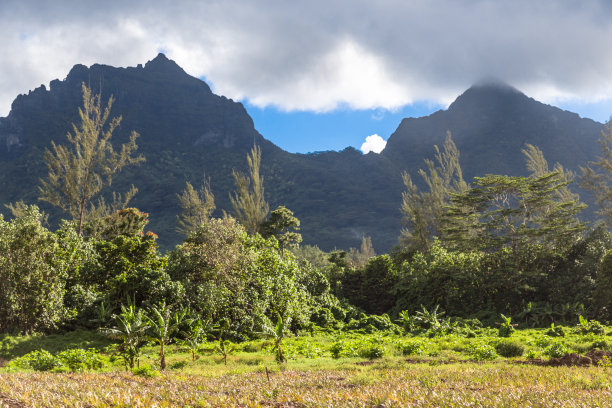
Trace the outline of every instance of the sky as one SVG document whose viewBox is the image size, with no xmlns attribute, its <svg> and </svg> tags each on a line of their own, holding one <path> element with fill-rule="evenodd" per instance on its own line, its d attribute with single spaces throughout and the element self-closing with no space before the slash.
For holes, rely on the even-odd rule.
<svg viewBox="0 0 612 408">
<path fill-rule="evenodd" d="M 349 146 L 366 151 L 380 151 L 403 117 L 419 117 L 447 107 L 460 93 L 483 78 L 498 78 L 536 99 L 602 122 L 607 121 L 612 113 L 612 53 L 608 52 L 612 38 L 612 2 L 605 0 L 324 0 L 177 0 L 170 2 L 158 0 L 105 1 L 75 0 L 0 0 L 0 116 L 7 116 L 14 98 L 54 79 L 64 79 L 73 65 L 98 63 L 116 66 L 136 66 L 154 58 L 160 51 L 180 65 L 188 74 L 204 79 L 215 93 L 243 102 L 261 134 L 289 152 L 307 152 L 342 149 Z"/>
</svg>

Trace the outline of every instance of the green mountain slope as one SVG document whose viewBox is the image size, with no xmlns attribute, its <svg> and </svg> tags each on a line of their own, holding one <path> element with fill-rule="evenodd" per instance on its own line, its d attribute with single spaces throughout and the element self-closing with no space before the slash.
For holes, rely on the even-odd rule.
<svg viewBox="0 0 612 408">
<path fill-rule="evenodd" d="M 205 83 L 186 74 L 178 65 L 161 54 L 144 66 L 121 68 L 99 65 L 74 67 L 64 81 L 52 80 L 49 91 L 43 87 L 17 97 L 8 116 L 0 119 L 0 204 L 15 201 L 37 202 L 37 184 L 47 174 L 41 155 L 52 141 L 64 144 L 72 123 L 78 121 L 77 110 L 82 102 L 80 88 L 84 81 L 96 92 L 101 90 L 104 99 L 114 94 L 113 115 L 123 115 L 122 125 L 113 139 L 115 144 L 124 142 L 132 130 L 139 132 L 139 151 L 148 159 L 143 165 L 126 169 L 113 180 L 113 189 L 124 192 L 132 183 L 140 189 L 132 204 L 150 214 L 150 229 L 159 234 L 161 247 L 170 248 L 183 238 L 174 230 L 179 209 L 176 197 L 188 181 L 199 185 L 204 173 L 210 178 L 219 213 L 229 209 L 229 194 L 233 189 L 232 169 L 245 170 L 247 153 L 255 142 L 262 147 L 262 169 L 267 198 L 273 208 L 282 204 L 293 210 L 302 223 L 303 242 L 318 245 L 323 249 L 358 247 L 363 234 L 371 236 L 375 247 L 379 252 L 388 250 L 396 241 L 400 231 L 401 170 L 415 171 L 423 165 L 423 158 L 433 156 L 433 144 L 441 144 L 447 130 L 451 130 L 462 155 L 462 163 L 468 176 L 497 172 L 520 175 L 525 172 L 520 149 L 526 141 L 538 145 L 549 159 L 573 168 L 594 156 L 597 149 L 596 140 L 602 125 L 535 101 L 508 87 L 496 85 L 472 87 L 447 109 L 423 118 L 404 119 L 382 153 L 364 155 L 353 149 L 304 155 L 287 153 L 259 135 L 242 104 L 212 93 Z M 40 203 L 56 220 L 62 215 Z"/>
</svg>

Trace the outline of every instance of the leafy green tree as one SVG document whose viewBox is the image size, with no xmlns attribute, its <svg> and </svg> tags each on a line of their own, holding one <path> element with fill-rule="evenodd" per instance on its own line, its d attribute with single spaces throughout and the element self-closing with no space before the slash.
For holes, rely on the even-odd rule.
<svg viewBox="0 0 612 408">
<path fill-rule="evenodd" d="M 300 222 L 294 215 L 292 211 L 283 206 L 279 206 L 275 210 L 271 212 L 269 218 L 261 224 L 261 232 L 263 237 L 266 238 L 273 236 L 277 239 L 281 253 L 287 248 L 291 248 L 299 245 L 302 240 L 302 236 L 299 232 Z"/>
<path fill-rule="evenodd" d="M 265 200 L 263 182 L 263 176 L 260 175 L 261 155 L 261 151 L 259 147 L 255 145 L 247 156 L 247 161 L 250 173 L 246 175 L 234 170 L 233 175 L 236 187 L 235 193 L 229 196 L 235 218 L 245 227 L 248 233 L 254 234 L 260 231 L 260 227 L 267 217 L 269 210 L 269 205 Z"/>
<path fill-rule="evenodd" d="M 515 251 L 535 243 L 539 243 L 551 248 L 563 248 L 575 241 L 584 227 L 575 217 L 585 206 L 575 201 L 560 201 L 558 192 L 568 184 L 557 171 L 536 177 L 515 177 L 495 175 L 476 177 L 470 189 L 462 194 L 455 194 L 451 199 L 451 204 L 446 211 L 442 235 L 445 242 L 460 250 L 479 249 L 494 251 L 504 247 L 509 247 Z"/>
<path fill-rule="evenodd" d="M 443 146 L 442 152 L 438 146 L 434 146 L 436 152 L 435 162 L 428 159 L 424 160 L 428 171 L 422 169 L 418 172 L 427 187 L 427 191 L 420 191 L 406 171 L 402 175 L 406 189 L 402 194 L 402 204 L 400 209 L 403 216 L 403 223 L 405 227 L 402 231 L 401 241 L 406 246 L 421 250 L 429 248 L 435 236 L 439 236 L 440 225 L 445 206 L 448 204 L 452 194 L 461 194 L 467 190 L 467 185 L 463 179 L 462 173 L 459 161 L 459 152 L 449 132 Z"/>
<path fill-rule="evenodd" d="M 214 196 L 210 188 L 210 181 L 205 181 L 199 190 L 194 189 L 191 183 L 187 182 L 186 187 L 181 194 L 177 195 L 182 212 L 178 217 L 178 230 L 188 236 L 195 228 L 208 220 L 215 208 Z"/>
<path fill-rule="evenodd" d="M 185 318 L 186 314 L 184 310 L 173 312 L 170 307 L 164 302 L 157 306 L 152 306 L 149 310 L 149 314 L 144 316 L 148 326 L 146 331 L 148 338 L 160 345 L 160 369 L 165 371 L 166 365 L 166 353 L 165 346 L 174 338 L 174 334 L 178 333 L 179 329 Z"/>
<path fill-rule="evenodd" d="M 52 142 L 52 151 L 46 149 L 44 159 L 49 171 L 47 178 L 41 182 L 39 199 L 58 207 L 70 214 L 77 223 L 77 230 L 80 235 L 86 221 L 92 213 L 96 213 L 96 207 L 92 200 L 111 184 L 113 176 L 126 166 L 143 162 L 145 157 L 132 155 L 137 148 L 136 141 L 138 133 L 132 132 L 129 142 L 122 145 L 120 151 L 115 151 L 110 142 L 113 133 L 121 121 L 121 116 L 109 119 L 113 100 L 112 96 L 105 107 L 101 107 L 101 95 L 92 95 L 91 89 L 82 84 L 83 108 L 78 108 L 81 122 L 78 126 L 73 123 L 73 132 L 66 135 L 71 148 Z M 127 202 L 136 191 L 133 187 L 122 200 L 115 197 L 118 201 Z M 98 209 L 105 206 L 103 202 L 99 202 Z"/>
<path fill-rule="evenodd" d="M 104 298 L 111 308 L 116 310 L 127 299 L 133 299 L 137 307 L 145 303 L 154 304 L 179 298 L 183 296 L 184 290 L 180 282 L 173 282 L 165 269 L 167 264 L 167 258 L 158 253 L 155 234 L 149 232 L 142 235 L 119 235 L 108 241 L 96 241 L 95 246 L 99 258 L 93 263 L 86 266 L 86 276 L 96 287 L 100 297 Z"/>
<path fill-rule="evenodd" d="M 9 222 L 0 217 L 0 332 L 15 331 L 30 333 L 34 331 L 56 328 L 66 317 L 64 305 L 65 284 L 72 264 L 62 258 L 70 249 L 60 247 L 56 236 L 41 225 L 43 217 L 36 206 L 30 206 L 24 209 L 23 215 Z"/>
<path fill-rule="evenodd" d="M 581 179 L 583 188 L 590 190 L 594 194 L 596 203 L 600 208 L 599 214 L 603 217 L 609 230 L 612 229 L 612 122 L 608 122 L 605 126 L 598 143 L 599 143 L 602 151 L 602 156 L 599 156 L 596 161 L 590 162 L 588 166 L 581 168 L 582 175 Z"/>
<path fill-rule="evenodd" d="M 215 346 L 215 350 L 222 355 L 224 361 L 224 365 L 228 366 L 227 365 L 227 356 L 234 352 L 235 349 L 230 340 L 225 340 L 221 338 L 220 340 L 219 338 L 219 343 Z"/>
<path fill-rule="evenodd" d="M 258 327 L 266 316 L 272 316 L 279 311 L 286 311 L 298 323 L 305 324 L 308 318 L 309 296 L 301 282 L 302 272 L 292 254 L 288 252 L 283 256 L 279 254 L 277 241 L 272 237 L 267 240 L 258 235 L 249 236 L 243 226 L 231 217 L 221 219 L 213 219 L 197 228 L 184 243 L 177 247 L 170 256 L 168 271 L 173 279 L 182 283 L 185 289 L 190 308 L 199 314 L 201 318 L 211 320 L 215 324 L 227 321 L 226 334 L 230 340 L 244 340 L 253 334 L 254 328 Z"/>
</svg>

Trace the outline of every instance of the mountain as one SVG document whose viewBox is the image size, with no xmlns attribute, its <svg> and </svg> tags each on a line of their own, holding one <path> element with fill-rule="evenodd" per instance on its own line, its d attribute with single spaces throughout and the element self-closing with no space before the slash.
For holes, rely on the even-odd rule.
<svg viewBox="0 0 612 408">
<path fill-rule="evenodd" d="M 425 117 L 403 119 L 396 131 L 391 135 L 382 154 L 401 167 L 406 166 L 412 173 L 423 164 L 422 157 L 431 156 L 431 145 L 441 146 L 449 130 L 461 154 L 461 164 L 466 180 L 488 173 L 493 174 L 526 175 L 525 162 L 521 151 L 527 142 L 539 147 L 551 165 L 558 162 L 571 169 L 576 169 L 595 157 L 599 148 L 597 144 L 602 124 L 561 109 L 535 101 L 507 84 L 493 82 L 474 85 L 461 95 L 444 111 L 439 111 Z"/>
<path fill-rule="evenodd" d="M 273 208 L 285 204 L 300 219 L 305 243 L 317 244 L 323 249 L 358 247 L 362 235 L 370 235 L 378 252 L 387 251 L 396 241 L 400 231 L 401 170 L 414 173 L 423 166 L 423 159 L 434 155 L 433 144 L 441 145 L 449 129 L 460 150 L 466 178 L 487 173 L 524 174 L 524 163 L 520 151 L 526 142 L 539 146 L 551 162 L 558 161 L 572 169 L 595 157 L 601 124 L 538 102 L 504 84 L 480 84 L 469 89 L 445 110 L 425 117 L 404 119 L 389 140 L 383 153 L 364 155 L 352 148 L 313 154 L 291 154 L 279 148 L 259 134 L 242 104 L 214 94 L 204 82 L 187 74 L 174 62 L 161 54 L 143 66 L 120 68 L 97 64 L 90 67 L 76 65 L 64 80 L 53 80 L 48 90 L 43 86 L 16 98 L 8 116 L 0 119 L 0 204 L 22 199 L 30 203 L 37 203 L 37 185 L 47 172 L 41 156 L 53 141 L 64 144 L 72 123 L 78 123 L 78 107 L 82 105 L 81 82 L 88 84 L 106 100 L 112 94 L 115 99 L 111 115 L 122 115 L 123 120 L 113 139 L 115 146 L 125 141 L 132 130 L 139 132 L 138 151 L 147 158 L 143 165 L 126 169 L 113 179 L 113 190 L 124 191 L 133 183 L 140 189 L 132 204 L 150 214 L 150 229 L 159 234 L 160 245 L 167 250 L 183 239 L 175 230 L 179 210 L 176 196 L 189 181 L 198 186 L 205 177 L 210 179 L 217 205 L 217 215 L 230 208 L 228 195 L 233 189 L 232 169 L 246 170 L 246 155 L 255 142 L 262 147 L 262 170 L 267 198 Z M 50 213 L 53 222 L 63 215 L 39 202 Z"/>
</svg>

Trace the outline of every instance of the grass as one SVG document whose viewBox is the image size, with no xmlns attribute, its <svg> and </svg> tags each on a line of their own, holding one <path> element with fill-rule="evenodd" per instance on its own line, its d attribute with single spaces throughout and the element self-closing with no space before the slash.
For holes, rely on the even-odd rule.
<svg viewBox="0 0 612 408">
<path fill-rule="evenodd" d="M 105 365 L 99 372 L 69 373 L 44 373 L 7 366 L 0 370 L 0 406 L 59 407 L 67 406 L 84 407 L 127 406 L 253 407 L 260 406 L 291 407 L 344 406 L 350 407 L 457 406 L 495 406 L 518 407 L 553 406 L 609 406 L 612 396 L 612 366 L 572 367 L 543 367 L 524 364 L 527 354 L 543 358 L 551 345 L 561 344 L 570 352 L 585 353 L 595 344 L 608 347 L 612 342 L 612 336 L 579 335 L 568 329 L 566 338 L 552 338 L 545 335 L 545 330 L 518 330 L 509 338 L 525 347 L 525 355 L 521 357 L 489 359 L 491 350 L 501 339 L 495 335 L 496 330 L 483 329 L 475 339 L 452 335 L 429 338 L 410 335 L 402 336 L 381 333 L 369 335 L 352 333 L 295 337 L 286 340 L 285 347 L 289 362 L 281 366 L 276 365 L 269 341 L 257 340 L 237 345 L 225 367 L 222 356 L 214 353 L 214 343 L 206 344 L 197 360 L 192 361 L 191 355 L 176 345 L 169 346 L 167 362 L 169 370 L 159 373 L 156 369 L 157 347 L 146 347 L 139 374 L 125 373 L 121 362 L 104 357 Z M 53 336 L 0 337 L 4 358 L 10 361 L 35 345 L 58 351 L 75 346 L 85 348 L 97 343 L 102 349 L 105 342 L 94 333 L 79 332 Z M 384 357 L 369 359 L 359 356 L 359 348 L 379 345 L 384 351 Z M 347 350 L 343 357 L 333 359 L 330 349 L 339 341 Z M 415 354 L 404 355 L 406 347 Z M 419 347 L 407 346 L 419 342 Z"/>
</svg>

